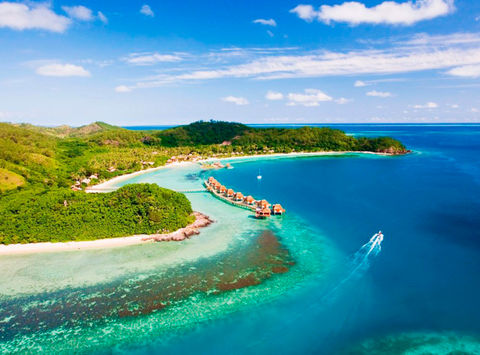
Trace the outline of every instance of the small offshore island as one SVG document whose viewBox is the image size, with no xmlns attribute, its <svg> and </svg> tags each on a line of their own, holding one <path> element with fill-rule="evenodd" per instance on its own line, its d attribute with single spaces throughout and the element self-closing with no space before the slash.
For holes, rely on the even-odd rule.
<svg viewBox="0 0 480 355">
<path fill-rule="evenodd" d="M 91 186 L 118 176 L 163 166 L 168 163 L 191 162 L 201 162 L 213 158 L 274 154 L 296 154 L 322 152 L 366 152 L 390 155 L 404 154 L 408 152 L 401 142 L 389 137 L 371 138 L 349 136 L 338 129 L 306 127 L 296 129 L 278 128 L 253 128 L 239 123 L 198 121 L 192 124 L 159 131 L 133 131 L 99 122 L 76 128 L 65 126 L 51 128 L 20 124 L 0 123 L 0 141 L 2 148 L 0 155 L 0 244 L 83 241 L 139 235 L 163 235 L 153 240 L 179 240 L 183 238 L 165 237 L 194 223 L 196 218 L 188 199 L 181 193 L 159 187 L 155 184 L 140 184 L 128 185 L 112 192 L 97 194 L 86 194 L 85 189 Z"/>
</svg>

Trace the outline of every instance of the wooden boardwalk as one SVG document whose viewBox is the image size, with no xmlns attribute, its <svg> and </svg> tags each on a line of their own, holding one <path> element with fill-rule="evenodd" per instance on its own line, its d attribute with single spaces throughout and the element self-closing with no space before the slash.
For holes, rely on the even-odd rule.
<svg viewBox="0 0 480 355">
<path fill-rule="evenodd" d="M 244 202 L 236 201 L 224 195 L 219 193 L 213 189 L 209 190 L 204 190 L 210 192 L 213 196 L 225 202 L 235 206 L 238 207 L 249 210 L 254 211 L 255 211 L 256 207 L 254 206 L 245 204 Z M 207 181 L 203 182 L 207 188 L 209 186 Z"/>
<path fill-rule="evenodd" d="M 106 193 L 115 191 L 121 187 L 109 187 L 99 188 L 95 188 L 95 186 L 92 186 L 86 190 L 86 192 L 99 193 Z M 205 188 L 201 188 L 199 189 L 195 189 L 177 190 L 173 190 L 173 191 L 181 193 L 204 193 L 208 192 Z"/>
<path fill-rule="evenodd" d="M 203 188 L 199 189 L 195 189 L 181 190 L 173 190 L 180 193 L 203 193 L 208 192 L 207 189 Z"/>
</svg>

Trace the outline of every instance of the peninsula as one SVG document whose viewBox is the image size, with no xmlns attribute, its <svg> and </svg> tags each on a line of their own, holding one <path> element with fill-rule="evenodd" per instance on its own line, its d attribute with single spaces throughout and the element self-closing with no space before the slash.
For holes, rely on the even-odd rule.
<svg viewBox="0 0 480 355">
<path fill-rule="evenodd" d="M 0 244 L 77 241 L 141 235 L 166 235 L 186 227 L 193 222 L 195 218 L 189 201 L 183 194 L 148 184 L 126 186 L 114 192 L 102 194 L 85 194 L 85 188 L 121 175 L 137 172 L 171 163 L 204 161 L 213 158 L 240 157 L 253 155 L 284 154 L 306 154 L 326 152 L 365 152 L 393 155 L 407 153 L 407 149 L 398 141 L 388 137 L 370 138 L 349 136 L 340 130 L 328 128 L 304 127 L 295 129 L 279 128 L 254 128 L 238 123 L 210 121 L 199 121 L 192 124 L 159 131 L 134 131 L 98 122 L 82 127 L 40 127 L 24 124 L 0 123 L 0 240 Z M 169 237 L 156 238 L 161 240 Z"/>
</svg>

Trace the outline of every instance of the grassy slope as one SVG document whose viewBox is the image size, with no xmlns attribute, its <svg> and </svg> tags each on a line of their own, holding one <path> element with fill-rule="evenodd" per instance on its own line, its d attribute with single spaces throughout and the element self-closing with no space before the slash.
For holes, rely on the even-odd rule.
<svg viewBox="0 0 480 355">
<path fill-rule="evenodd" d="M 25 179 L 20 175 L 10 171 L 3 168 L 0 168 L 0 192 L 2 192 L 17 188 L 18 187 L 23 186 L 25 183 Z"/>
<path fill-rule="evenodd" d="M 238 123 L 216 122 L 197 122 L 163 131 L 132 131 L 99 122 L 77 128 L 63 126 L 54 128 L 38 127 L 30 125 L 15 125 L 0 123 L 0 145 L 4 148 L 0 152 L 0 167 L 7 179 L 0 179 L 0 191 L 12 189 L 21 184 L 20 180 L 24 179 L 26 185 L 38 184 L 50 186 L 68 187 L 75 181 L 96 174 L 102 179 L 151 167 L 163 165 L 171 155 L 195 153 L 205 156 L 216 154 L 230 154 L 235 151 L 253 154 L 268 151 L 276 152 L 341 150 L 366 151 L 397 153 L 405 152 L 405 147 L 399 142 L 389 137 L 373 138 L 354 138 L 336 129 L 304 127 L 297 129 L 286 129 L 270 128 L 266 129 L 252 128 Z M 108 172 L 109 168 L 115 168 L 114 172 Z"/>
</svg>

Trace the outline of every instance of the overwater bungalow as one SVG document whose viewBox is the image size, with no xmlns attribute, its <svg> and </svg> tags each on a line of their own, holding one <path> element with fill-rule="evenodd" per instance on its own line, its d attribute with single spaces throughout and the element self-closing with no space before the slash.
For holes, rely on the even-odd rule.
<svg viewBox="0 0 480 355">
<path fill-rule="evenodd" d="M 250 195 L 245 197 L 241 192 L 234 192 L 234 190 L 223 185 L 214 178 L 210 176 L 204 183 L 207 190 L 220 199 L 235 206 L 255 211 L 255 217 L 261 219 L 269 217 L 272 215 L 281 215 L 285 213 L 285 209 L 279 204 L 272 205 L 266 200 L 256 200 Z"/>
<path fill-rule="evenodd" d="M 266 218 L 271 216 L 271 210 L 268 208 L 257 208 L 255 216 L 257 218 Z"/>
<path fill-rule="evenodd" d="M 253 205 L 255 204 L 255 200 L 252 196 L 248 195 L 250 196 L 245 197 L 244 202 L 249 205 Z"/>
<path fill-rule="evenodd" d="M 267 202 L 269 201 L 263 200 L 259 200 L 261 201 L 257 201 L 257 205 L 258 207 L 263 209 L 268 208 L 270 207 L 270 203 Z"/>
<path fill-rule="evenodd" d="M 274 204 L 273 207 L 273 214 L 277 215 L 281 215 L 281 214 L 285 213 L 285 209 L 283 209 L 283 207 L 279 204 Z"/>
</svg>

